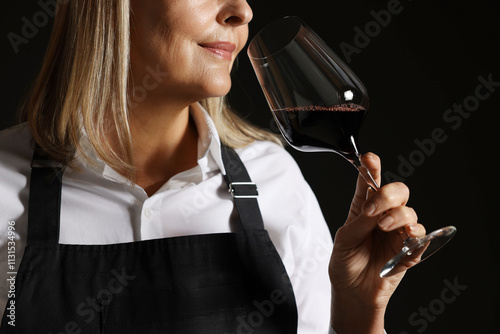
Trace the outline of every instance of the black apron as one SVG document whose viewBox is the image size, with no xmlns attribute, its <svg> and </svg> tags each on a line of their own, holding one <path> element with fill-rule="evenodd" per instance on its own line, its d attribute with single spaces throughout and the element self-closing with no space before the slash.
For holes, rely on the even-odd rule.
<svg viewBox="0 0 500 334">
<path fill-rule="evenodd" d="M 283 264 L 264 227 L 256 197 L 256 186 L 251 182 L 244 166 L 235 151 L 223 146 L 222 155 L 227 174 L 225 178 L 237 209 L 241 232 L 185 236 L 109 245 L 59 245 L 59 228 L 62 170 L 51 166 L 49 161 L 35 153 L 30 184 L 28 239 L 23 258 L 15 280 L 15 296 L 9 299 L 2 322 L 0 333 L 68 333 L 72 334 L 85 333 L 183 333 L 245 334 L 252 333 L 297 333 L 297 309 L 291 284 Z M 12 302 L 15 306 L 15 326 L 12 326 Z"/>
</svg>

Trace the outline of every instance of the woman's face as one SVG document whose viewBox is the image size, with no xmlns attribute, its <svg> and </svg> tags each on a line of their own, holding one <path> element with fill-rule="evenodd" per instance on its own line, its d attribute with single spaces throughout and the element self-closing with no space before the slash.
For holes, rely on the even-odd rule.
<svg viewBox="0 0 500 334">
<path fill-rule="evenodd" d="M 131 63 L 134 86 L 142 86 L 151 97 L 164 98 L 170 97 L 184 98 L 194 102 L 209 97 L 222 96 L 228 93 L 231 85 L 230 73 L 235 58 L 245 45 L 248 37 L 248 24 L 253 14 L 246 0 L 131 0 Z"/>
</svg>

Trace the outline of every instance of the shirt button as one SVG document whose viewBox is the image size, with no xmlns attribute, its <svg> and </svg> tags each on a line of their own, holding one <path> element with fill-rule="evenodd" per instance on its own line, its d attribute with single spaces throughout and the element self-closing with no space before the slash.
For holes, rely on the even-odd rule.
<svg viewBox="0 0 500 334">
<path fill-rule="evenodd" d="M 152 217 L 153 213 L 151 209 L 150 208 L 146 208 L 144 211 L 144 216 L 149 219 L 150 218 Z"/>
</svg>

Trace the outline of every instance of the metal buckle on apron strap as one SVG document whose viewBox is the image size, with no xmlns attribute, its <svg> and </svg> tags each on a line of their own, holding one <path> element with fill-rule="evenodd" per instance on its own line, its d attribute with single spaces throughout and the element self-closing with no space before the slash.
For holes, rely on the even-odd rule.
<svg viewBox="0 0 500 334">
<path fill-rule="evenodd" d="M 251 182 L 233 182 L 229 184 L 229 188 L 228 190 L 234 198 L 257 198 L 258 196 L 258 189 L 255 183 Z"/>
</svg>

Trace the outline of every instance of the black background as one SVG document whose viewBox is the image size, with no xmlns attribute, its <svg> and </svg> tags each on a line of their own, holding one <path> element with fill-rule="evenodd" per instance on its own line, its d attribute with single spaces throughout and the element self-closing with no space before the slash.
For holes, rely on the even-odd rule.
<svg viewBox="0 0 500 334">
<path fill-rule="evenodd" d="M 386 325 L 388 333 L 497 333 L 496 320 L 500 314 L 497 267 L 498 227 L 498 160 L 497 153 L 500 98 L 500 87 L 470 112 L 470 117 L 462 119 L 461 124 L 443 120 L 444 113 L 454 105 L 472 101 L 480 76 L 500 83 L 500 67 L 498 63 L 500 4 L 497 0 L 436 1 L 426 0 L 400 0 L 400 13 L 392 15 L 390 23 L 378 30 L 371 30 L 370 42 L 347 59 L 339 46 L 342 42 L 355 46 L 355 28 L 375 27 L 373 12 L 385 10 L 392 1 L 342 0 L 331 1 L 253 0 L 254 19 L 251 25 L 251 36 L 270 21 L 286 15 L 299 15 L 344 59 L 363 81 L 369 92 L 371 107 L 361 131 L 360 144 L 362 151 L 373 151 L 382 157 L 384 173 L 401 176 L 401 160 L 414 161 L 414 169 L 404 175 L 404 181 L 411 189 L 410 205 L 416 209 L 420 220 L 429 231 L 450 224 L 459 228 L 456 237 L 436 255 L 408 272 L 392 299 L 387 312 Z M 21 33 L 23 16 L 33 23 L 33 16 L 42 9 L 36 1 L 16 1 L 2 4 L 1 13 L 1 106 L 0 130 L 14 124 L 16 107 L 39 68 L 51 28 L 51 21 L 39 27 L 37 33 L 15 53 L 7 37 L 8 32 Z M 324 153 L 307 154 L 291 151 L 316 194 L 333 233 L 344 221 L 354 189 L 356 171 L 338 156 Z M 267 105 L 246 56 L 243 52 L 234 79 L 230 102 L 248 119 L 265 128 L 276 129 Z M 447 140 L 436 144 L 433 153 L 421 154 L 415 142 L 430 140 L 432 131 L 441 128 Z M 446 282 L 458 284 L 462 288 L 454 296 Z"/>
</svg>

